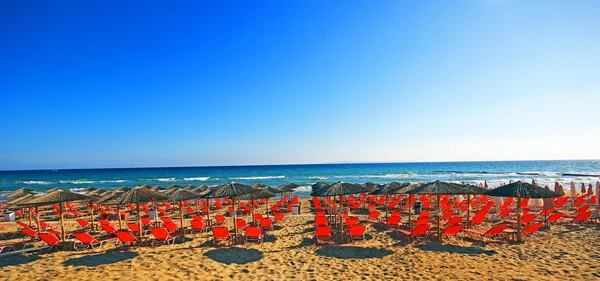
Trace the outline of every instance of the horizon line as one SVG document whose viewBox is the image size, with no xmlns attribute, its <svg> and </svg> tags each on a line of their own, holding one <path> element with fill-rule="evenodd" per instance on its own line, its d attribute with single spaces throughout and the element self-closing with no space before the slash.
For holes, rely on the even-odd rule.
<svg viewBox="0 0 600 281">
<path fill-rule="evenodd" d="M 0 172 L 11 172 L 34 171 L 42 171 L 55 170 L 59 171 L 80 170 L 99 170 L 122 169 L 150 169 L 173 168 L 214 168 L 237 167 L 249 167 L 272 166 L 290 166 L 313 165 L 333 165 L 356 164 L 407 164 L 430 163 L 465 163 L 488 162 L 527 162 L 544 161 L 548 162 L 555 161 L 600 161 L 600 159 L 547 159 L 545 160 L 473 160 L 451 161 L 400 161 L 398 162 L 394 161 L 386 162 L 358 161 L 343 161 L 335 162 L 313 163 L 298 163 L 276 164 L 248 164 L 226 165 L 209 165 L 187 166 L 155 166 L 133 167 L 103 167 L 81 168 L 55 168 L 33 169 L 0 169 Z"/>
</svg>

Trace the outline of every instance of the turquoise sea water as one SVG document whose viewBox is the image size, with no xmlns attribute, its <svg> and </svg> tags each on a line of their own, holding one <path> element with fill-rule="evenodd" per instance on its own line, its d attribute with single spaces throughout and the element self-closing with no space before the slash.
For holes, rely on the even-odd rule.
<svg viewBox="0 0 600 281">
<path fill-rule="evenodd" d="M 55 170 L 0 171 L 0 189 L 8 191 L 26 187 L 42 191 L 56 187 L 76 190 L 83 187 L 115 188 L 121 186 L 135 187 L 144 184 L 167 186 L 175 184 L 180 185 L 198 185 L 202 184 L 213 185 L 234 181 L 247 184 L 260 183 L 276 186 L 288 182 L 293 182 L 301 185 L 297 192 L 302 196 L 308 196 L 310 185 L 318 181 L 333 182 L 341 181 L 357 183 L 373 182 L 382 183 L 394 181 L 405 182 L 417 182 L 438 180 L 460 182 L 478 183 L 486 180 L 491 188 L 510 180 L 528 180 L 535 179 L 539 184 L 552 186 L 555 180 L 567 186 L 570 181 L 592 183 L 600 180 L 600 160 L 579 160 L 577 161 L 508 161 L 486 162 L 396 163 L 356 164 L 277 165 L 263 166 L 186 167 L 160 168 L 139 168 Z"/>
</svg>

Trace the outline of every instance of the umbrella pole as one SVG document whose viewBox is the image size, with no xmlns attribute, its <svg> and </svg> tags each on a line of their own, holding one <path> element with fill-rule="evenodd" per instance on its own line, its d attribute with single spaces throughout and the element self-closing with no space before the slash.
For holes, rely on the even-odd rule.
<svg viewBox="0 0 600 281">
<path fill-rule="evenodd" d="M 387 222 L 388 216 L 388 204 L 389 206 L 388 201 L 388 194 L 385 195 L 386 201 L 386 212 L 385 217 Z"/>
<path fill-rule="evenodd" d="M 30 206 L 28 209 L 29 225 L 30 229 L 32 226 L 32 209 Z"/>
<path fill-rule="evenodd" d="M 339 224 L 340 230 L 340 239 L 341 243 L 344 243 L 344 237 L 343 220 L 343 216 L 344 212 L 343 205 L 342 197 L 340 194 L 340 212 L 341 210 L 340 219 L 340 226 Z"/>
<path fill-rule="evenodd" d="M 184 224 L 183 226 L 183 205 L 182 201 L 179 202 L 180 206 L 180 226 L 183 231 Z"/>
<path fill-rule="evenodd" d="M 442 242 L 441 232 L 440 227 L 440 218 L 441 214 L 440 205 L 440 194 L 437 194 L 437 229 L 437 233 L 439 241 Z"/>
<path fill-rule="evenodd" d="M 267 198 L 266 203 L 266 217 L 269 218 L 269 198 Z"/>
<path fill-rule="evenodd" d="M 408 225 L 409 229 L 411 227 L 412 215 L 411 208 L 412 210 L 411 199 L 411 195 L 409 195 L 408 198 L 408 207 L 409 221 Z"/>
<path fill-rule="evenodd" d="M 521 204 L 521 197 L 517 198 L 517 241 L 520 242 L 521 242 Z"/>
<path fill-rule="evenodd" d="M 117 213 L 119 224 L 119 228 L 121 231 L 122 227 L 122 221 L 120 209 L 120 204 L 118 204 L 117 207 Z"/>
<path fill-rule="evenodd" d="M 236 222 L 237 218 L 236 205 L 235 197 L 232 197 L 233 203 L 233 213 L 234 221 L 233 219 L 234 233 L 234 245 L 237 239 L 237 227 Z"/>
<path fill-rule="evenodd" d="M 63 202 L 59 202 L 60 221 L 61 232 L 61 236 L 63 244 L 63 248 L 64 250 L 66 248 L 66 244 L 64 243 L 66 239 L 66 237 L 64 229 L 64 225 L 63 210 Z"/>
<path fill-rule="evenodd" d="M 200 201 L 199 199 L 195 199 L 196 207 L 196 212 L 199 216 L 200 213 L 199 212 L 199 207 Z"/>
<path fill-rule="evenodd" d="M 208 198 L 206 199 L 207 209 L 207 224 L 211 225 L 209 224 L 211 224 L 210 221 L 210 199 Z"/>
<path fill-rule="evenodd" d="M 91 230 L 94 231 L 95 229 L 94 219 L 94 215 L 93 211 L 94 211 L 93 207 L 93 203 L 90 203 L 90 210 L 91 226 Z"/>
<path fill-rule="evenodd" d="M 470 210 L 470 196 L 471 195 L 467 194 L 467 207 L 468 205 L 467 210 L 467 228 L 471 228 Z"/>
<path fill-rule="evenodd" d="M 136 210 L 138 221 L 138 246 L 141 247 L 142 243 L 142 227 L 140 209 L 140 202 L 136 203 Z"/>
<path fill-rule="evenodd" d="M 39 239 L 39 234 L 41 230 L 39 218 L 38 206 L 35 206 L 36 219 L 37 229 L 37 235 Z"/>
</svg>

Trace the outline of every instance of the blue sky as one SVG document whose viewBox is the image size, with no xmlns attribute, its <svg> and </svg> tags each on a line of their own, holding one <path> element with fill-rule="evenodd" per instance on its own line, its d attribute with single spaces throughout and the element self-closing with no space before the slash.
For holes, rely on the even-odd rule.
<svg viewBox="0 0 600 281">
<path fill-rule="evenodd" d="M 600 124 L 598 105 L 600 101 L 600 1 L 526 1 L 472 0 L 462 1 L 198 1 L 172 3 L 168 1 L 68 1 L 1 1 L 0 6 L 0 59 L 0 169 L 65 168 L 300 163 L 552 159 L 600 159 Z"/>
</svg>

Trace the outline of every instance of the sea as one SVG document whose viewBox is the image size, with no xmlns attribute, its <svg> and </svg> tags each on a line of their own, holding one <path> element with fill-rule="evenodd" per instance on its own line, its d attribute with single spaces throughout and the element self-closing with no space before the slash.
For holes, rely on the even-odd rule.
<svg viewBox="0 0 600 281">
<path fill-rule="evenodd" d="M 122 168 L 80 169 L 23 170 L 15 171 L 0 171 L 0 189 L 5 193 L 23 187 L 34 189 L 41 192 L 56 187 L 77 191 L 86 187 L 112 189 L 124 186 L 133 187 L 145 184 L 165 186 L 176 185 L 217 185 L 233 181 L 245 184 L 263 183 L 273 187 L 289 182 L 301 185 L 295 192 L 301 197 L 308 197 L 310 193 L 310 186 L 319 181 L 330 183 L 341 181 L 355 183 L 387 183 L 392 181 L 413 183 L 435 181 L 462 182 L 476 184 L 486 181 L 489 187 L 495 187 L 503 183 L 520 180 L 530 182 L 534 180 L 540 185 L 553 187 L 555 180 L 567 188 L 572 180 L 579 187 L 581 183 L 590 184 L 600 180 L 600 160 L 582 160 L 564 161 L 498 161 L 476 162 L 435 162 L 413 163 L 354 163 L 332 164 L 274 165 L 201 167 Z"/>
</svg>

